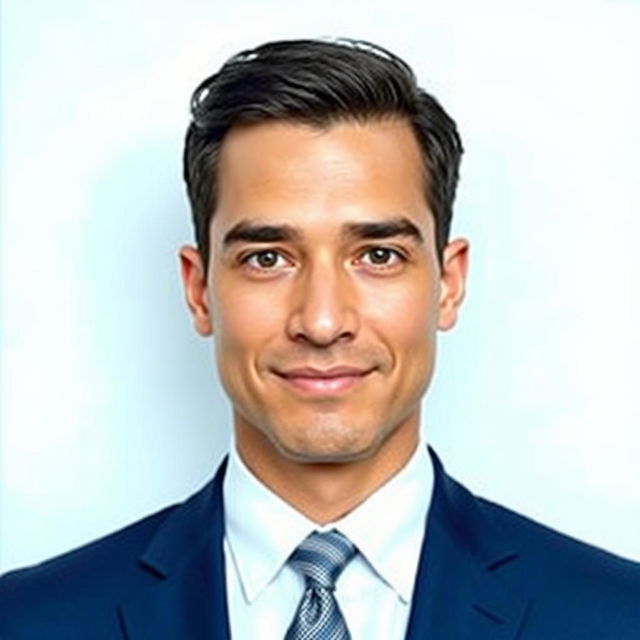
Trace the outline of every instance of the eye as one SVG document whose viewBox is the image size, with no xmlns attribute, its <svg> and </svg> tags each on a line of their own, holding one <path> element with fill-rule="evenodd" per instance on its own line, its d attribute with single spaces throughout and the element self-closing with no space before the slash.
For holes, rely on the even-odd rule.
<svg viewBox="0 0 640 640">
<path fill-rule="evenodd" d="M 378 246 L 380 247 L 372 247 L 363 252 L 359 260 L 361 262 L 376 267 L 388 267 L 395 266 L 407 260 L 399 251 L 388 247 Z"/>
<path fill-rule="evenodd" d="M 289 262 L 278 251 L 270 249 L 263 250 L 254 252 L 241 259 L 242 264 L 258 270 L 271 270 L 284 267 L 289 265 Z"/>
</svg>

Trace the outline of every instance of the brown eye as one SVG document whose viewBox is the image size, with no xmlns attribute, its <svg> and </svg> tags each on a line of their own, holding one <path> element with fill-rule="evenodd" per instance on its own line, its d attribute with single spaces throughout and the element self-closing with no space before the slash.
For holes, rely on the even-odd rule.
<svg viewBox="0 0 640 640">
<path fill-rule="evenodd" d="M 373 267 L 384 267 L 395 266 L 400 263 L 405 261 L 404 257 L 399 251 L 386 247 L 373 247 L 366 250 L 362 255 L 361 261 Z"/>
<path fill-rule="evenodd" d="M 262 268 L 270 268 L 274 267 L 277 263 L 278 258 L 278 254 L 274 251 L 268 250 L 270 251 L 263 251 L 257 254 L 256 255 L 256 261 L 258 265 Z"/>
<path fill-rule="evenodd" d="M 263 271 L 279 269 L 288 266 L 288 263 L 285 257 L 278 251 L 270 249 L 266 249 L 251 253 L 242 259 L 242 263 L 256 270 L 265 270 Z"/>
<path fill-rule="evenodd" d="M 377 247 L 379 248 L 374 248 L 369 251 L 370 260 L 372 264 L 384 264 L 388 263 L 392 256 L 391 250 L 384 248 Z"/>
</svg>

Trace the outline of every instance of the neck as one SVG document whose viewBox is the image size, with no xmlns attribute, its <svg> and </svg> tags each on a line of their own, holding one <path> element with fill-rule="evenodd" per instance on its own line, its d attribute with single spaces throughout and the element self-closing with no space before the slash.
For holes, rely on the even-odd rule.
<svg viewBox="0 0 640 640">
<path fill-rule="evenodd" d="M 347 462 L 333 463 L 300 462 L 284 457 L 259 430 L 251 426 L 236 427 L 236 444 L 238 452 L 244 463 L 259 480 L 294 508 L 316 523 L 324 524 L 338 520 L 356 507 L 404 467 L 416 449 L 418 442 L 418 425 L 408 423 L 397 428 L 374 450 L 361 458 Z"/>
</svg>

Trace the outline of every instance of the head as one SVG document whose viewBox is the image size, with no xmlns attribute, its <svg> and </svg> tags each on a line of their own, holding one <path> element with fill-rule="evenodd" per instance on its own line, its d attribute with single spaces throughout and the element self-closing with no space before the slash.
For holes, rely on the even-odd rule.
<svg viewBox="0 0 640 640">
<path fill-rule="evenodd" d="M 338 463 L 365 459 L 400 437 L 408 442 L 417 437 L 420 401 L 431 379 L 435 354 L 435 331 L 452 327 L 464 294 L 467 244 L 448 239 L 462 147 L 454 123 L 434 98 L 418 87 L 409 66 L 385 50 L 360 42 L 291 41 L 270 43 L 235 56 L 196 89 L 192 101 L 193 120 L 187 132 L 184 168 L 196 232 L 197 248 L 181 249 L 184 284 L 196 328 L 203 336 L 213 334 L 221 380 L 233 403 L 237 443 L 246 458 L 256 454 L 305 463 Z"/>
</svg>

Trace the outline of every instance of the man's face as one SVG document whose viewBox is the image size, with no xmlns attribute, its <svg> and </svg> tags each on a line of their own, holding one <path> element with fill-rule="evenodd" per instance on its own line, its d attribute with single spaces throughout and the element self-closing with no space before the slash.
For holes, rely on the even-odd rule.
<svg viewBox="0 0 640 640">
<path fill-rule="evenodd" d="M 238 449 L 259 442 L 288 459 L 300 462 L 339 462 L 366 458 L 380 449 L 393 433 L 417 439 L 420 402 L 432 376 L 436 329 L 452 327 L 463 295 L 467 245 L 462 241 L 449 244 L 441 273 L 434 245 L 434 219 L 425 199 L 423 165 L 418 145 L 408 124 L 398 120 L 379 120 L 366 123 L 338 123 L 324 130 L 297 123 L 270 122 L 233 129 L 223 141 L 218 170 L 218 200 L 210 231 L 211 257 L 206 284 L 196 251 L 188 248 L 182 250 L 183 272 L 188 299 L 198 331 L 205 336 L 213 332 L 220 377 L 233 405 Z"/>
</svg>

